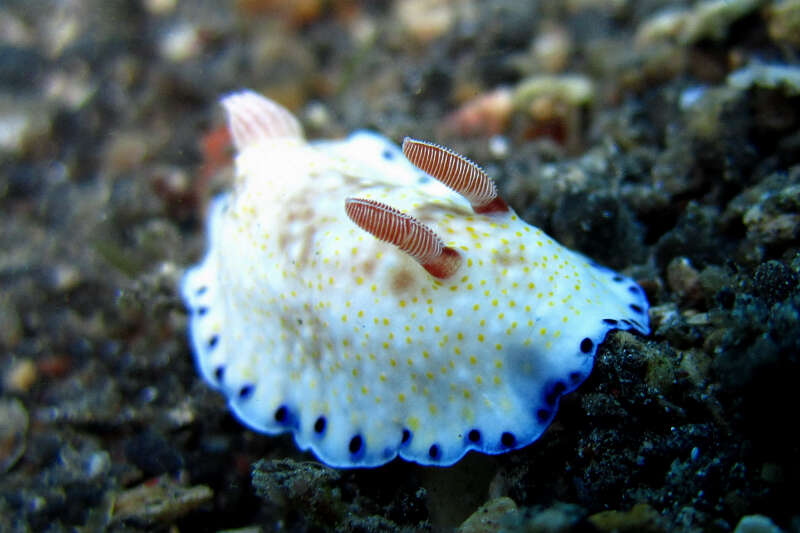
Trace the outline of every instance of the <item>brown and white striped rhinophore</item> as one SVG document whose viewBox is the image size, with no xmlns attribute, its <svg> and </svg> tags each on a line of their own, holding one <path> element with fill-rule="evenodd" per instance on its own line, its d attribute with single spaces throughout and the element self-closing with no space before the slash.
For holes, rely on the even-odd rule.
<svg viewBox="0 0 800 533">
<path fill-rule="evenodd" d="M 447 148 L 435 144 L 406 137 L 402 144 L 403 153 L 412 163 L 467 199 L 476 213 L 487 214 L 508 212 L 510 207 L 499 197 L 494 182 L 479 166 L 463 156 Z"/>
<path fill-rule="evenodd" d="M 324 463 L 339 467 L 372 467 L 399 457 L 426 465 L 451 465 L 471 450 L 494 454 L 516 449 L 534 442 L 554 418 L 560 396 L 573 390 L 589 375 L 597 347 L 612 328 L 649 333 L 647 298 L 636 283 L 569 250 L 518 217 L 499 196 L 492 180 L 476 165 L 451 150 L 408 138 L 401 149 L 377 133 L 357 132 L 343 140 L 306 142 L 299 122 L 282 106 L 246 90 L 222 99 L 237 151 L 234 189 L 214 199 L 208 217 L 208 250 L 201 262 L 187 270 L 180 290 L 189 311 L 190 339 L 202 377 L 226 396 L 232 410 L 245 425 L 264 433 L 292 432 L 299 448 L 312 450 Z"/>
<path fill-rule="evenodd" d="M 358 226 L 372 234 L 379 239 L 393 244 L 416 260 L 432 275 L 442 280 L 454 275 L 461 263 L 460 253 L 445 245 L 435 232 L 414 218 L 380 202 L 359 198 L 348 198 L 345 202 L 345 212 Z"/>
</svg>

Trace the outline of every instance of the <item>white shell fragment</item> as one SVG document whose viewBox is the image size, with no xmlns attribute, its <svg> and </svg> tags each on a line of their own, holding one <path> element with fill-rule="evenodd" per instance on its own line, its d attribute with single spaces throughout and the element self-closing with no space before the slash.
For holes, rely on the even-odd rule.
<svg viewBox="0 0 800 533">
<path fill-rule="evenodd" d="M 341 141 L 305 142 L 299 123 L 282 106 L 244 90 L 223 99 L 238 151 L 234 189 L 212 201 L 208 218 L 208 251 L 202 262 L 187 271 L 180 289 L 190 313 L 190 338 L 199 369 L 207 382 L 225 394 L 235 415 L 250 428 L 270 434 L 292 431 L 300 449 L 311 449 L 323 462 L 336 467 L 376 467 L 398 456 L 422 464 L 451 465 L 471 450 L 494 454 L 526 446 L 538 438 L 553 419 L 560 396 L 573 390 L 589 375 L 597 348 L 612 328 L 649 333 L 648 304 L 642 289 L 631 279 L 599 266 L 524 222 L 510 209 L 479 215 L 465 198 L 410 163 L 397 146 L 380 135 L 360 131 Z M 394 217 L 412 218 L 440 237 L 445 247 L 461 258 L 454 271 L 434 276 L 377 230 L 360 227 L 344 212 L 347 198 L 359 198 L 390 207 Z"/>
</svg>

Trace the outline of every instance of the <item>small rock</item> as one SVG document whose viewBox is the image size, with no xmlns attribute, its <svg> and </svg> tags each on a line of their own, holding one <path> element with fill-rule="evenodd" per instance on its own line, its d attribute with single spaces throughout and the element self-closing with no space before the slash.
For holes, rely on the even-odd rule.
<svg viewBox="0 0 800 533">
<path fill-rule="evenodd" d="M 70 264 L 56 264 L 50 271 L 49 281 L 52 289 L 59 293 L 69 292 L 77 287 L 81 283 L 83 278 L 77 266 Z"/>
<path fill-rule="evenodd" d="M 13 348 L 23 338 L 23 328 L 21 319 L 17 310 L 10 300 L 3 295 L 0 295 L 0 345 L 9 348 Z"/>
<path fill-rule="evenodd" d="M 36 381 L 38 376 L 37 368 L 34 362 L 29 359 L 21 359 L 13 361 L 3 376 L 3 386 L 7 391 L 17 393 L 26 393 Z"/>
<path fill-rule="evenodd" d="M 762 0 L 706 0 L 696 4 L 686 18 L 681 37 L 682 42 L 689 44 L 705 39 L 716 41 L 720 41 L 727 37 L 731 25 L 758 8 Z"/>
<path fill-rule="evenodd" d="M 767 304 L 771 306 L 785 299 L 793 292 L 797 290 L 799 281 L 798 275 L 782 262 L 774 260 L 770 260 L 758 266 L 754 274 L 754 287 L 759 296 L 766 300 Z"/>
<path fill-rule="evenodd" d="M 782 89 L 787 95 L 796 96 L 800 93 L 800 68 L 793 65 L 752 63 L 731 73 L 726 80 L 729 85 L 738 89 L 747 90 L 754 86 L 772 89 Z"/>
<path fill-rule="evenodd" d="M 105 167 L 111 175 L 115 175 L 135 170 L 139 168 L 147 156 L 149 151 L 148 139 L 145 135 L 137 132 L 123 132 L 114 135 L 104 148 L 103 158 Z"/>
<path fill-rule="evenodd" d="M 767 8 L 768 28 L 768 33 L 773 40 L 781 43 L 785 43 L 800 47 L 800 0 L 785 0 L 780 2 L 774 2 Z"/>
<path fill-rule="evenodd" d="M 507 497 L 499 497 L 488 502 L 483 505 L 462 523 L 457 530 L 458 533 L 483 533 L 498 532 L 503 530 L 507 521 L 517 514 L 517 507 L 514 501 Z"/>
<path fill-rule="evenodd" d="M 17 47 L 29 47 L 35 44 L 35 34 L 27 23 L 9 10 L 3 9 L 0 13 L 0 35 L 2 35 L 2 42 Z"/>
<path fill-rule="evenodd" d="M 427 43 L 441 36 L 449 31 L 456 21 L 456 3 L 449 0 L 408 0 L 396 3 L 396 16 L 406 33 L 419 43 Z"/>
<path fill-rule="evenodd" d="M 700 272 L 699 278 L 699 282 L 703 292 L 708 296 L 712 296 L 724 290 L 726 286 L 731 284 L 730 275 L 721 267 L 714 265 L 709 265 Z"/>
<path fill-rule="evenodd" d="M 10 151 L 16 151 L 23 145 L 22 140 L 29 125 L 29 120 L 27 115 L 23 112 L 19 110 L 15 112 L 3 112 L 0 116 L 0 149 Z"/>
<path fill-rule="evenodd" d="M 4 473 L 14 466 L 21 457 L 25 451 L 29 420 L 27 411 L 22 403 L 16 399 L 2 399 L 0 403 L 0 473 Z"/>
<path fill-rule="evenodd" d="M 761 205 L 753 205 L 744 215 L 742 221 L 748 229 L 749 236 L 759 238 L 766 244 L 773 244 L 793 240 L 800 234 L 800 215 L 794 213 L 776 214 L 770 213 L 763 209 Z"/>
<path fill-rule="evenodd" d="M 494 157 L 498 159 L 505 159 L 509 154 L 511 148 L 510 143 L 507 137 L 500 135 L 493 135 L 488 142 L 489 153 Z"/>
<path fill-rule="evenodd" d="M 651 324 L 654 330 L 658 330 L 661 325 L 667 323 L 671 323 L 679 318 L 678 306 L 674 303 L 670 302 L 651 307 L 649 313 Z"/>
<path fill-rule="evenodd" d="M 733 533 L 781 533 L 782 530 L 774 524 L 770 518 L 762 515 L 750 515 L 742 517 L 736 527 Z"/>
<path fill-rule="evenodd" d="M 676 257 L 670 261 L 667 267 L 666 272 L 667 281 L 670 289 L 680 296 L 681 298 L 694 300 L 700 294 L 699 273 L 691 264 L 688 258 L 684 257 Z"/>
<path fill-rule="evenodd" d="M 706 351 L 700 350 L 688 350 L 681 353 L 680 370 L 685 373 L 690 381 L 700 388 L 707 380 L 711 363 L 711 358 Z"/>
<path fill-rule="evenodd" d="M 528 107 L 536 107 L 538 102 L 543 98 L 557 100 L 573 107 L 578 107 L 591 103 L 595 97 L 595 89 L 592 80 L 585 76 L 573 74 L 563 75 L 538 75 L 532 76 L 519 82 L 515 89 L 514 99 L 516 107 L 522 109 Z"/>
<path fill-rule="evenodd" d="M 196 419 L 196 412 L 191 402 L 187 399 L 186 399 L 166 412 L 166 419 L 176 428 L 180 428 L 185 427 L 193 423 Z"/>
<path fill-rule="evenodd" d="M 185 170 L 177 167 L 169 166 L 162 166 L 154 169 L 150 177 L 152 186 L 154 190 L 168 205 L 171 211 L 180 207 L 182 203 L 188 203 L 192 202 L 193 188 L 192 179 Z"/>
<path fill-rule="evenodd" d="M 281 509 L 303 509 L 306 521 L 323 529 L 340 530 L 345 522 L 352 518 L 351 511 L 343 499 L 341 485 L 341 474 L 336 470 L 319 463 L 310 461 L 302 462 L 289 459 L 277 460 L 261 459 L 252 466 L 252 484 L 257 495 L 267 503 Z"/>
<path fill-rule="evenodd" d="M 684 313 L 684 317 L 687 324 L 691 326 L 706 326 L 710 324 L 710 319 L 707 313 L 703 313 L 691 312 L 688 311 Z"/>
<path fill-rule="evenodd" d="M 37 358 L 37 369 L 39 373 L 46 378 L 55 379 L 66 376 L 73 369 L 73 361 L 70 356 L 62 354 L 49 354 Z"/>
<path fill-rule="evenodd" d="M 316 504 L 324 500 L 330 499 L 333 494 L 332 485 L 339 480 L 341 476 L 336 470 L 314 462 L 300 462 L 287 459 L 283 460 L 261 460 L 253 465 L 252 480 L 257 494 L 266 500 L 274 502 L 312 502 Z"/>
<path fill-rule="evenodd" d="M 523 531 L 527 533 L 566 533 L 572 531 L 579 530 L 578 524 L 584 518 L 586 513 L 584 509 L 574 504 L 558 503 L 551 507 L 535 513 L 524 521 L 524 527 Z"/>
<path fill-rule="evenodd" d="M 635 43 L 641 47 L 649 46 L 660 41 L 669 41 L 676 40 L 680 34 L 686 22 L 689 12 L 688 10 L 670 7 L 651 16 L 642 22 L 636 30 Z"/>
<path fill-rule="evenodd" d="M 2 97 L 0 101 L 0 153 L 5 152 L 15 155 L 19 155 L 39 143 L 49 135 L 51 126 L 49 111 L 43 106 L 30 105 L 19 100 Z"/>
<path fill-rule="evenodd" d="M 85 105 L 95 93 L 96 87 L 92 82 L 89 64 L 80 63 L 67 72 L 59 71 L 48 73 L 43 83 L 45 96 L 47 100 L 74 111 L 79 109 Z"/>
<path fill-rule="evenodd" d="M 532 53 L 536 66 L 547 72 L 552 73 L 560 72 L 567 66 L 572 47 L 572 40 L 570 34 L 563 26 L 552 24 L 545 26 L 541 32 L 539 32 L 532 44 Z"/>
<path fill-rule="evenodd" d="M 143 5 L 149 12 L 155 15 L 164 15 L 173 12 L 177 6 L 177 0 L 144 0 Z"/>
<path fill-rule="evenodd" d="M 463 136 L 491 136 L 500 134 L 506 130 L 513 110 L 513 94 L 510 89 L 502 87 L 481 94 L 467 101 L 458 109 L 446 118 L 444 124 L 445 131 L 450 131 Z"/>
<path fill-rule="evenodd" d="M 307 122 L 312 128 L 323 130 L 330 127 L 332 121 L 332 117 L 329 109 L 323 102 L 315 101 L 308 104 L 304 112 L 304 115 Z"/>
<path fill-rule="evenodd" d="M 172 28 L 162 37 L 159 48 L 162 57 L 171 62 L 180 63 L 197 56 L 202 50 L 200 34 L 197 28 L 193 24 L 183 23 Z"/>
<path fill-rule="evenodd" d="M 633 506 L 629 511 L 625 512 L 615 510 L 603 511 L 595 514 L 588 517 L 588 521 L 592 523 L 598 530 L 605 532 L 616 532 L 620 533 L 629 532 L 643 532 L 660 533 L 665 531 L 660 516 L 657 511 L 645 503 L 640 503 Z"/>
<path fill-rule="evenodd" d="M 153 523 L 157 522 L 168 523 L 187 514 L 197 507 L 210 501 L 213 497 L 213 492 L 208 486 L 202 485 L 187 487 L 180 482 L 165 475 L 118 494 L 114 500 L 112 514 L 112 521 L 132 519 L 145 523 Z"/>
</svg>

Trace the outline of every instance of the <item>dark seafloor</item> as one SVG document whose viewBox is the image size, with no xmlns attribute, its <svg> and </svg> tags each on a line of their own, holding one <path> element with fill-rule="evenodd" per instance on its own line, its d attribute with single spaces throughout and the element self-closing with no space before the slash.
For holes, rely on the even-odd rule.
<svg viewBox="0 0 800 533">
<path fill-rule="evenodd" d="M 800 417 L 800 1 L 469 0 L 335 1 L 5 0 L 0 10 L 0 531 L 359 531 L 683 531 L 741 532 L 800 531 L 800 448 L 795 433 Z M 614 332 L 603 345 L 589 380 L 563 400 L 555 422 L 537 442 L 520 451 L 492 457 L 472 453 L 452 468 L 425 468 L 399 460 L 379 469 L 335 471 L 298 452 L 290 438 L 256 435 L 232 419 L 221 397 L 200 381 L 186 340 L 186 314 L 176 291 L 180 275 L 204 252 L 204 203 L 231 181 L 230 153 L 218 97 L 244 86 L 266 93 L 298 113 L 310 137 L 335 137 L 365 126 L 399 140 L 406 134 L 446 144 L 485 166 L 515 210 L 565 244 L 638 279 L 649 295 L 654 333 L 647 338 Z"/>
</svg>

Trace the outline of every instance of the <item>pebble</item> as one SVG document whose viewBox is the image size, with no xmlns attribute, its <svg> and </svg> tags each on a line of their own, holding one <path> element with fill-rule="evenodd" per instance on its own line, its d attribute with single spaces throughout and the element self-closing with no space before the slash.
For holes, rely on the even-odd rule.
<svg viewBox="0 0 800 533">
<path fill-rule="evenodd" d="M 257 494 L 267 501 L 302 505 L 310 503 L 327 506 L 334 500 L 342 496 L 336 491 L 332 490 L 334 486 L 341 478 L 339 471 L 316 462 L 299 462 L 289 459 L 281 460 L 261 460 L 255 463 L 252 468 L 252 483 Z"/>
<path fill-rule="evenodd" d="M 314 101 L 309 103 L 306 107 L 304 114 L 307 124 L 313 128 L 320 129 L 324 129 L 329 127 L 332 121 L 331 113 L 326 105 L 319 101 Z"/>
<path fill-rule="evenodd" d="M 644 21 L 640 24 L 636 31 L 635 41 L 638 46 L 645 47 L 661 41 L 673 39 L 678 36 L 685 22 L 688 12 L 687 10 L 681 9 L 670 8 L 657 13 Z"/>
<path fill-rule="evenodd" d="M 9 11 L 2 9 L 0 12 L 0 42 L 17 47 L 29 47 L 35 45 L 35 36 L 29 25 L 19 17 Z"/>
<path fill-rule="evenodd" d="M 29 125 L 28 115 L 21 111 L 4 110 L 0 112 L 0 150 L 11 151 L 17 151 L 22 145 L 22 140 Z"/>
<path fill-rule="evenodd" d="M 211 501 L 213 497 L 213 492 L 209 487 L 204 485 L 186 486 L 180 481 L 166 475 L 147 481 L 135 487 L 117 494 L 114 500 L 111 519 L 113 522 L 130 519 L 134 519 L 146 523 L 169 523 L 189 513 L 196 508 Z"/>
<path fill-rule="evenodd" d="M 196 412 L 191 401 L 185 400 L 167 411 L 166 416 L 167 421 L 171 423 L 174 428 L 180 428 L 188 426 L 196 420 Z"/>
<path fill-rule="evenodd" d="M 665 531 L 659 513 L 649 505 L 645 503 L 640 503 L 635 505 L 628 511 L 610 510 L 597 513 L 588 517 L 588 521 L 600 531 L 605 532 L 613 532 L 622 533 L 626 532 L 655 533 L 659 533 Z"/>
<path fill-rule="evenodd" d="M 793 213 L 775 214 L 763 209 L 762 205 L 758 204 L 748 209 L 744 214 L 742 221 L 747 228 L 749 234 L 759 237 L 765 245 L 785 241 L 790 241 L 800 236 L 800 215 Z"/>
<path fill-rule="evenodd" d="M 532 44 L 532 51 L 535 64 L 546 72 L 551 73 L 562 72 L 568 63 L 572 47 L 572 41 L 568 32 L 563 26 L 551 24 L 545 26 L 544 30 L 538 33 Z"/>
<path fill-rule="evenodd" d="M 693 312 L 690 310 L 686 310 L 683 314 L 687 324 L 691 326 L 707 326 L 711 324 L 710 317 L 709 319 L 708 313 L 702 312 L 704 313 Z"/>
<path fill-rule="evenodd" d="M 68 292 L 74 289 L 81 283 L 83 278 L 77 266 L 70 264 L 58 264 L 51 269 L 49 277 L 50 287 L 57 292 L 61 293 Z"/>
<path fill-rule="evenodd" d="M 159 43 L 159 50 L 162 57 L 169 61 L 176 63 L 181 63 L 197 56 L 202 51 L 200 35 L 196 26 L 187 23 L 183 23 L 175 26 L 166 32 Z"/>
<path fill-rule="evenodd" d="M 671 290 L 682 298 L 694 299 L 700 290 L 699 273 L 691 264 L 688 258 L 684 257 L 674 257 L 667 266 L 666 272 L 667 282 Z"/>
<path fill-rule="evenodd" d="M 177 6 L 177 0 L 144 0 L 143 3 L 144 7 L 151 13 L 155 15 L 165 15 L 173 12 Z"/>
<path fill-rule="evenodd" d="M 262 14 L 270 14 L 272 19 L 281 19 L 293 25 L 299 25 L 308 24 L 318 19 L 329 7 L 335 10 L 338 4 L 347 4 L 349 3 L 326 2 L 322 0 L 236 0 L 235 5 L 246 16 L 250 16 Z"/>
<path fill-rule="evenodd" d="M 781 89 L 789 96 L 800 96 L 800 67 L 795 65 L 775 64 L 764 64 L 753 62 L 729 74 L 727 78 L 727 84 L 741 90 L 748 90 L 754 86 L 772 89 Z"/>
<path fill-rule="evenodd" d="M 83 9 L 89 9 L 87 5 L 79 2 L 61 2 L 53 5 L 53 9 L 49 10 L 49 16 L 45 18 L 41 34 L 42 43 L 49 58 L 58 58 L 74 44 L 84 33 L 90 31 L 86 26 L 86 14 Z"/>
<path fill-rule="evenodd" d="M 727 36 L 731 25 L 759 7 L 761 0 L 708 0 L 699 2 L 690 9 L 685 9 L 669 7 L 653 15 L 641 23 L 637 29 L 635 41 L 638 45 L 647 47 L 659 42 L 675 41 L 683 45 L 688 45 L 704 40 L 721 41 Z"/>
<path fill-rule="evenodd" d="M 30 147 L 34 147 L 49 135 L 51 126 L 50 116 L 44 106 L 33 105 L 17 99 L 0 96 L 0 153 L 7 152 L 12 155 L 19 155 Z"/>
<path fill-rule="evenodd" d="M 507 524 L 518 512 L 516 504 L 511 498 L 505 497 L 500 497 L 489 501 L 483 505 L 462 523 L 456 531 L 459 533 L 487 533 L 504 531 Z"/>
<path fill-rule="evenodd" d="M 781 533 L 781 529 L 773 523 L 771 519 L 763 515 L 748 515 L 743 517 L 742 517 L 734 530 L 734 533 Z"/>
<path fill-rule="evenodd" d="M 92 83 L 89 65 L 83 62 L 77 62 L 69 72 L 58 71 L 48 74 L 43 84 L 43 88 L 46 99 L 74 111 L 78 110 L 84 106 L 96 92 L 96 86 Z"/>
<path fill-rule="evenodd" d="M 112 137 L 105 146 L 103 155 L 104 163 L 103 163 L 109 174 L 114 175 L 139 169 L 150 151 L 149 140 L 144 134 L 137 132 L 120 132 Z"/>
<path fill-rule="evenodd" d="M 0 294 L 0 345 L 9 348 L 13 348 L 23 338 L 23 328 L 21 319 L 15 307 L 6 295 Z"/>
<path fill-rule="evenodd" d="M 500 134 L 506 130 L 513 108 L 513 91 L 505 86 L 483 93 L 467 101 L 445 120 L 445 129 L 452 131 L 460 135 L 467 135 L 488 136 Z"/>
<path fill-rule="evenodd" d="M 455 3 L 450 0 L 407 0 L 396 3 L 396 17 L 404 31 L 418 43 L 428 43 L 448 32 L 456 22 L 456 12 Z"/>
<path fill-rule="evenodd" d="M 91 453 L 86 460 L 84 464 L 84 473 L 86 478 L 91 480 L 107 474 L 111 467 L 111 459 L 109 453 L 102 450 Z"/>
<path fill-rule="evenodd" d="M 14 393 L 27 393 L 37 380 L 38 376 L 37 368 L 35 364 L 31 359 L 22 359 L 14 360 L 6 371 L 3 376 L 3 386 L 6 391 Z"/>
<path fill-rule="evenodd" d="M 668 302 L 659 305 L 651 306 L 649 314 L 653 328 L 657 330 L 663 324 L 667 324 L 675 322 L 679 318 L 678 305 L 672 302 Z"/>
<path fill-rule="evenodd" d="M 29 416 L 23 404 L 17 399 L 0 399 L 0 473 L 5 473 L 15 465 L 25 452 L 29 421 Z"/>
<path fill-rule="evenodd" d="M 557 503 L 553 506 L 537 512 L 533 512 L 530 516 L 526 516 L 523 530 L 527 533 L 565 533 L 581 530 L 581 522 L 587 512 L 581 507 L 575 504 Z"/>
<path fill-rule="evenodd" d="M 592 80 L 585 76 L 577 74 L 553 75 L 544 74 L 532 76 L 523 80 L 516 86 L 514 95 L 515 105 L 520 108 L 536 107 L 536 102 L 541 99 L 550 99 L 563 102 L 572 107 L 578 107 L 591 103 L 595 96 L 595 90 Z"/>
<path fill-rule="evenodd" d="M 681 361 L 679 367 L 681 371 L 685 373 L 690 381 L 697 387 L 703 387 L 707 380 L 712 362 L 712 359 L 706 351 L 698 350 L 686 350 L 681 353 Z"/>
<path fill-rule="evenodd" d="M 180 203 L 190 201 L 192 192 L 193 182 L 187 171 L 178 167 L 172 166 L 164 166 L 154 169 L 151 175 L 151 184 L 156 193 L 168 203 L 171 207 L 178 208 Z"/>
<path fill-rule="evenodd" d="M 767 8 L 768 32 L 771 38 L 776 42 L 788 44 L 796 46 L 800 46 L 800 0 L 784 0 L 780 2 L 774 2 Z"/>
<path fill-rule="evenodd" d="M 66 376 L 72 369 L 73 365 L 73 361 L 70 356 L 63 354 L 51 354 L 42 356 L 37 359 L 37 369 L 40 374 L 46 378 L 55 379 Z"/>
<path fill-rule="evenodd" d="M 690 460 L 693 462 L 697 462 L 700 457 L 700 451 L 698 447 L 693 447 L 690 452 Z"/>
<path fill-rule="evenodd" d="M 495 135 L 489 138 L 488 145 L 489 151 L 492 156 L 498 159 L 505 159 L 509 154 L 511 148 L 509 140 L 507 137 L 500 135 Z"/>
<path fill-rule="evenodd" d="M 798 285 L 800 278 L 790 267 L 779 261 L 775 260 L 770 260 L 758 266 L 755 271 L 753 277 L 753 287 L 756 293 L 766 301 L 767 305 L 771 306 L 785 299 L 798 289 Z"/>
<path fill-rule="evenodd" d="M 761 5 L 761 0 L 706 0 L 695 5 L 687 17 L 682 28 L 681 40 L 686 43 L 694 43 L 704 39 L 719 41 L 723 40 L 728 34 L 728 30 L 733 23 L 757 9 Z"/>
</svg>

